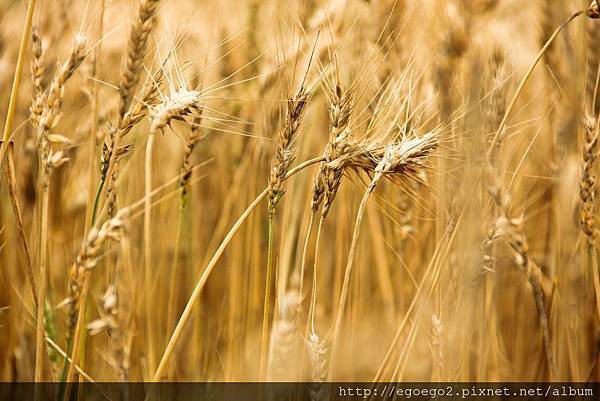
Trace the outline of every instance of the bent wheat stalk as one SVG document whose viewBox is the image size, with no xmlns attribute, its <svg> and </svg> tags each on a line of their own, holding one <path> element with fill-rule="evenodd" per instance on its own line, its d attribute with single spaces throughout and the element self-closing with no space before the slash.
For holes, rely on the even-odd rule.
<svg viewBox="0 0 600 401">
<path fill-rule="evenodd" d="M 417 169 L 423 167 L 421 160 L 428 157 L 431 152 L 437 147 L 437 139 L 434 134 L 428 133 L 422 137 L 402 141 L 386 146 L 384 154 L 375 169 L 373 178 L 364 194 L 359 207 L 354 227 L 352 241 L 344 276 L 333 332 L 330 360 L 329 379 L 333 379 L 333 369 L 339 346 L 339 340 L 342 322 L 347 301 L 352 270 L 357 249 L 361 223 L 369 197 L 375 189 L 379 181 L 386 175 L 395 173 L 401 175 L 412 176 Z"/>
<path fill-rule="evenodd" d="M 8 185 L 8 191 L 16 221 L 19 240 L 22 246 L 25 259 L 25 273 L 30 285 L 34 303 L 36 307 L 38 302 L 37 287 L 35 283 L 32 266 L 31 255 L 27 241 L 20 207 L 18 200 L 15 171 L 14 158 L 14 144 L 10 143 L 8 146 L 7 157 L 7 162 L 5 174 Z"/>
<path fill-rule="evenodd" d="M 584 11 L 577 11 L 557 28 L 547 41 L 534 60 L 528 69 L 521 81 L 507 108 L 503 118 L 488 148 L 487 156 L 488 160 L 492 155 L 497 142 L 502 134 L 506 126 L 514 108 L 528 81 L 537 66 L 558 35 L 575 19 L 584 13 Z"/>
<path fill-rule="evenodd" d="M 243 223 L 251 214 L 255 209 L 269 194 L 269 189 L 265 188 L 257 197 L 246 209 L 236 221 L 219 246 L 208 263 L 197 283 L 188 301 L 170 338 L 154 376 L 152 381 L 160 381 L 165 373 L 167 365 L 173 354 L 176 345 L 190 317 L 197 300 L 208 278 L 214 269 L 220 258 L 231 241 Z M 312 165 L 323 161 L 325 157 L 318 157 L 306 161 L 289 170 L 283 179 L 285 180 L 306 168 Z"/>
</svg>

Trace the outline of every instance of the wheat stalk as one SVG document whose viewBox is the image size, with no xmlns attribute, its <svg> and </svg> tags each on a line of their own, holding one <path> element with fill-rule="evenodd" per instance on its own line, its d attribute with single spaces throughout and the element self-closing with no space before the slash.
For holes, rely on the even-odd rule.
<svg viewBox="0 0 600 401">
<path fill-rule="evenodd" d="M 2 169 L 8 140 L 9 140 L 13 130 L 14 119 L 16 112 L 21 80 L 29 38 L 31 33 L 33 17 L 37 0 L 30 0 L 27 7 L 27 10 L 23 32 L 21 38 L 15 71 L 8 108 L 7 112 L 2 140 L 0 144 L 0 169 Z"/>
<path fill-rule="evenodd" d="M 586 81 L 586 97 L 588 109 L 588 112 L 594 115 L 598 115 L 600 112 L 600 99 L 598 95 L 599 82 L 600 78 L 600 56 L 597 50 L 597 45 L 600 40 L 600 29 L 598 29 L 598 23 L 594 20 L 590 20 L 587 25 L 588 39 L 587 66 L 586 70 L 587 74 Z M 591 5 L 588 15 L 591 17 L 598 14 L 598 3 L 594 0 Z"/>
<path fill-rule="evenodd" d="M 444 326 L 441 320 L 437 315 L 433 314 L 431 318 L 432 338 L 432 345 L 434 356 L 434 360 L 436 365 L 435 368 L 437 380 L 441 380 L 443 376 L 444 359 L 443 342 L 443 336 Z"/>
<path fill-rule="evenodd" d="M 14 159 L 14 146 L 11 142 L 8 147 L 7 156 L 7 163 L 5 172 L 8 185 L 8 191 L 11 204 L 17 225 L 17 230 L 19 237 L 19 241 L 22 247 L 25 261 L 25 271 L 32 293 L 34 303 L 37 308 L 38 300 L 37 288 L 34 277 L 30 250 L 27 242 L 20 205 L 19 205 L 16 182 Z"/>
<path fill-rule="evenodd" d="M 553 34 L 549 38 L 527 70 L 510 102 L 509 103 L 503 118 L 491 141 L 487 154 L 489 160 L 497 143 L 504 131 L 520 96 L 538 64 L 558 36 L 571 22 L 584 13 L 583 11 L 578 11 L 573 14 L 555 30 Z M 593 2 L 592 5 L 588 11 L 588 15 L 592 18 L 596 18 L 593 9 Z"/>
</svg>

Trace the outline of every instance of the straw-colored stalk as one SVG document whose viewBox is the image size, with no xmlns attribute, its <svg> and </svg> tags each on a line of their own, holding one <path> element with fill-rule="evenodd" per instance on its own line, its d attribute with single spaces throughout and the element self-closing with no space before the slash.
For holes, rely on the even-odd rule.
<svg viewBox="0 0 600 401">
<path fill-rule="evenodd" d="M 42 180 L 42 198 L 40 212 L 40 244 L 38 254 L 39 266 L 38 281 L 37 285 L 38 291 L 36 327 L 36 348 L 35 371 L 34 380 L 38 382 L 43 380 L 43 359 L 45 358 L 44 333 L 44 313 L 43 308 L 39 305 L 44 305 L 46 296 L 47 278 L 47 242 L 48 210 L 48 201 L 49 203 L 47 178 L 44 173 Z"/>
<path fill-rule="evenodd" d="M 23 32 L 21 38 L 13 82 L 11 92 L 8 109 L 6 117 L 2 141 L 0 144 L 0 170 L 2 168 L 9 139 L 12 134 L 14 119 L 16 113 L 19 94 L 20 86 L 29 38 L 31 34 L 32 24 L 36 4 L 36 0 L 30 0 L 28 4 Z"/>
<path fill-rule="evenodd" d="M 7 153 L 7 163 L 5 173 L 8 185 L 8 190 L 9 196 L 15 217 L 17 226 L 17 231 L 24 256 L 25 266 L 25 274 L 28 280 L 32 293 L 34 304 L 37 306 L 38 299 L 37 288 L 34 277 L 31 256 L 25 232 L 21 210 L 18 199 L 15 171 L 14 158 L 14 144 L 9 142 Z"/>
<path fill-rule="evenodd" d="M 542 59 L 547 51 L 552 45 L 554 41 L 563 30 L 575 19 L 584 13 L 583 11 L 578 11 L 573 14 L 554 31 L 529 67 L 521 81 L 507 108 L 503 118 L 491 141 L 487 154 L 487 158 L 490 159 L 494 152 L 498 141 L 503 133 L 520 96 L 523 92 L 528 81 L 531 77 L 536 67 Z M 599 18 L 593 16 L 592 10 L 593 4 L 587 14 L 592 18 Z"/>
<path fill-rule="evenodd" d="M 598 43 L 600 40 L 600 31 L 597 20 L 591 19 L 587 25 L 587 29 L 588 35 L 587 39 L 588 43 L 586 87 L 586 99 L 588 107 L 587 112 L 597 116 L 600 111 L 599 82 L 600 84 L 600 55 L 598 51 Z M 594 0 L 590 7 L 589 17 L 593 17 L 594 13 L 597 15 L 598 6 L 598 2 Z"/>
<path fill-rule="evenodd" d="M 156 131 L 151 130 L 147 140 L 145 152 L 144 172 L 145 176 L 144 185 L 144 190 L 145 194 L 144 201 L 144 271 L 146 282 L 145 290 L 147 311 L 146 320 L 146 332 L 148 355 L 148 366 L 151 372 L 154 370 L 155 362 L 154 343 L 154 332 L 152 316 L 153 303 L 152 302 L 154 296 L 151 283 L 152 271 L 152 233 L 151 228 L 152 218 L 151 214 L 152 206 L 152 200 L 149 194 L 152 192 L 152 160 Z"/>
</svg>

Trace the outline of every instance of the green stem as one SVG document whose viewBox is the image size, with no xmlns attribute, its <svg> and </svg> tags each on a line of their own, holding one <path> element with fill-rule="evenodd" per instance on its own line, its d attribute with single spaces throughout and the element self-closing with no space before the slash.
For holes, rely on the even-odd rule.
<svg viewBox="0 0 600 401">
<path fill-rule="evenodd" d="M 96 221 L 99 204 L 102 191 L 106 181 L 106 176 L 103 176 L 98 186 L 95 197 L 92 211 L 91 222 L 91 226 L 95 226 L 94 225 Z"/>
</svg>

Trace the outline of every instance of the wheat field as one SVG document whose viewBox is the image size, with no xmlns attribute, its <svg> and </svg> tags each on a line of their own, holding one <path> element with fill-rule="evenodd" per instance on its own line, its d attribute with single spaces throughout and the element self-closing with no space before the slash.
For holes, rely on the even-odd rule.
<svg viewBox="0 0 600 401">
<path fill-rule="evenodd" d="M 0 0 L 0 123 L 3 128 L 0 164 L 0 381 L 526 381 L 600 381 L 600 275 L 597 244 L 597 190 L 600 107 L 600 9 L 593 0 L 451 0 Z"/>
</svg>

